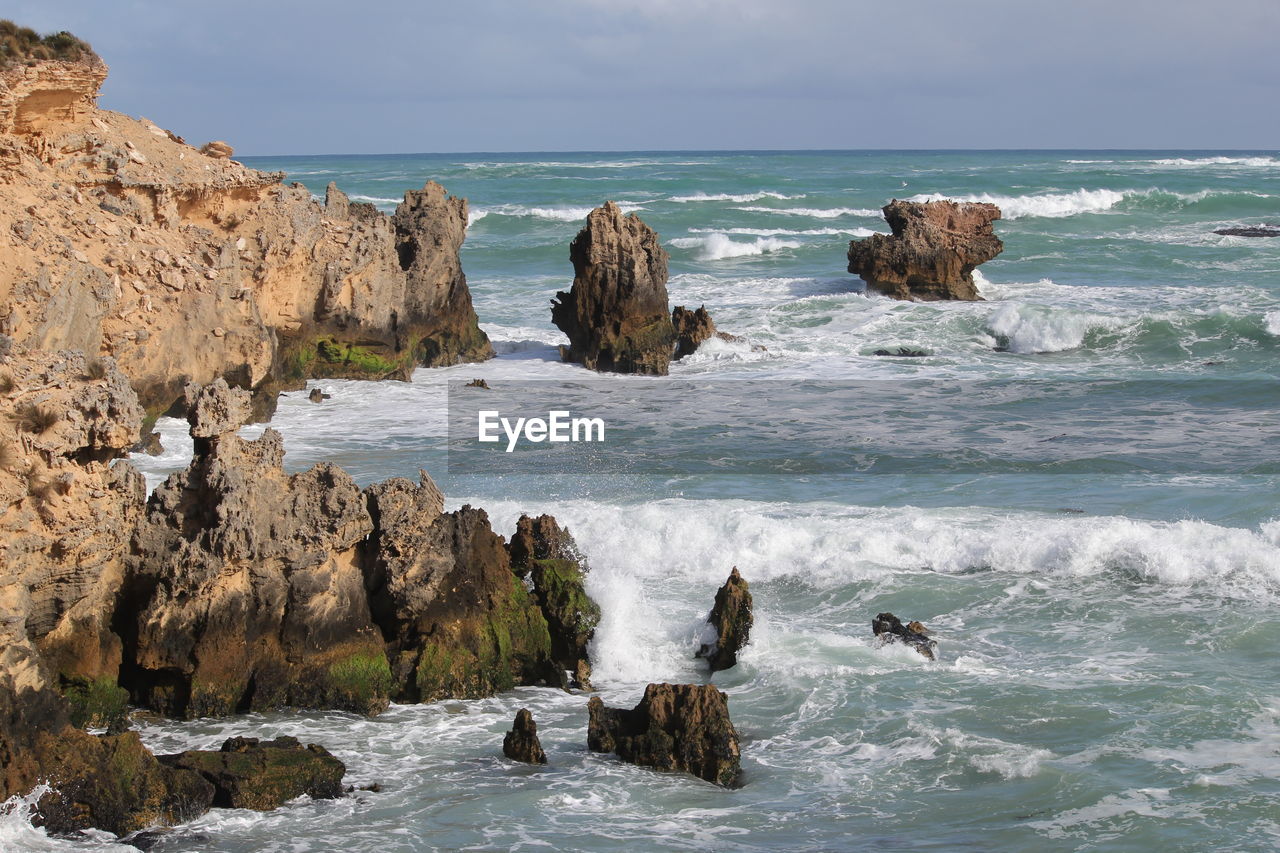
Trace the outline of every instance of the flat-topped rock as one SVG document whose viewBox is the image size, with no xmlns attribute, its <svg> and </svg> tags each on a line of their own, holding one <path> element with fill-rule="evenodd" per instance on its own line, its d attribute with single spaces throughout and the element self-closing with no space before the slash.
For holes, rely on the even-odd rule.
<svg viewBox="0 0 1280 853">
<path fill-rule="evenodd" d="M 947 201 L 914 202 L 894 200 L 883 208 L 885 218 L 892 230 L 892 235 L 877 234 L 865 239 L 850 241 L 848 253 L 848 271 L 861 276 L 871 290 L 899 299 L 914 300 L 980 300 L 972 274 L 975 267 L 999 255 L 1004 245 L 993 231 L 992 222 L 1001 218 L 1001 211 L 993 204 Z"/>
</svg>

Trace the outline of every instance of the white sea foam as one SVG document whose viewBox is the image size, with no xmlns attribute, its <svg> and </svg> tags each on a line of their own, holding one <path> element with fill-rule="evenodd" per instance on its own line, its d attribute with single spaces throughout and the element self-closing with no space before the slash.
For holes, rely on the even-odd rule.
<svg viewBox="0 0 1280 853">
<path fill-rule="evenodd" d="M 468 226 L 470 226 L 476 222 L 486 217 L 489 212 L 487 209 L 479 208 L 475 208 L 468 211 Z"/>
<path fill-rule="evenodd" d="M 358 194 L 354 194 L 348 197 L 354 201 L 371 203 L 377 205 L 397 205 L 404 199 L 400 198 L 393 198 L 381 197 Z"/>
<path fill-rule="evenodd" d="M 1029 217 L 1060 218 L 1087 213 L 1096 213 L 1108 211 L 1125 199 L 1125 193 L 1106 189 L 1096 190 L 1081 189 L 1074 192 L 1018 196 L 983 194 L 959 196 L 949 196 L 937 193 L 915 195 L 908 200 L 916 202 L 925 202 L 943 200 L 990 203 L 999 206 L 1004 219 L 1014 219 Z"/>
<path fill-rule="evenodd" d="M 1149 165 L 1158 167 L 1183 168 L 1224 167 L 1249 168 L 1274 168 L 1280 165 L 1280 161 L 1272 157 L 1238 157 L 1216 156 L 1200 158 L 1165 158 L 1149 161 Z"/>
<path fill-rule="evenodd" d="M 759 191 L 746 194 L 712 194 L 698 193 L 691 195 L 670 197 L 669 201 L 679 203 L 714 202 L 726 202 L 745 203 L 769 198 L 781 200 L 791 200 L 803 198 L 805 194 L 789 195 L 771 191 Z"/>
<path fill-rule="evenodd" d="M 108 833 L 89 831 L 76 836 L 74 840 L 49 837 L 45 831 L 32 826 L 32 818 L 36 815 L 38 801 L 53 789 L 47 784 L 39 784 L 25 796 L 13 796 L 0 804 L 0 851 L 21 851 L 33 853 L 44 851 L 105 851 L 125 853 L 135 853 L 136 847 L 115 843 L 112 836 Z"/>
<path fill-rule="evenodd" d="M 713 228 L 688 228 L 689 233 L 696 234 L 716 233 L 743 236 L 777 237 L 782 236 L 840 236 L 867 237 L 879 232 L 864 227 L 853 226 L 841 228 L 787 229 L 738 227 L 721 229 Z"/>
<path fill-rule="evenodd" d="M 1011 302 L 997 307 L 987 319 L 987 328 L 999 339 L 1003 339 L 1011 352 L 1025 354 L 1059 352 L 1079 348 L 1088 332 L 1095 328 L 1115 328 L 1123 324 L 1121 320 L 1064 309 L 1030 305 Z"/>
<path fill-rule="evenodd" d="M 701 250 L 697 256 L 702 260 L 718 260 L 766 254 L 785 249 L 799 248 L 802 244 L 798 241 L 783 240 L 772 237 L 760 237 L 749 243 L 733 241 L 727 234 L 715 232 L 702 237 L 677 238 L 670 241 L 671 245 L 678 248 L 697 248 Z"/>
<path fill-rule="evenodd" d="M 574 222 L 585 220 L 594 208 L 593 206 L 560 206 L 550 207 L 503 204 L 486 209 L 486 215 L 535 218 L 563 222 Z M 619 203 L 620 210 L 625 214 L 646 209 L 641 204 Z"/>
<path fill-rule="evenodd" d="M 881 211 L 872 209 L 850 208 L 777 208 L 761 206 L 744 206 L 733 208 L 745 212 L 769 213 L 792 216 L 801 216 L 820 219 L 833 219 L 845 216 L 874 217 L 881 217 Z"/>
<path fill-rule="evenodd" d="M 1280 310 L 1268 312 L 1265 316 L 1265 326 L 1268 333 L 1274 336 L 1280 337 Z"/>
</svg>

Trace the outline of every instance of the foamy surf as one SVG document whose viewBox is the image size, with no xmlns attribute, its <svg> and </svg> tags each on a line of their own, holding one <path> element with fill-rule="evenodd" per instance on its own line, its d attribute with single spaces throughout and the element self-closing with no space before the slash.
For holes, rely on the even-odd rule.
<svg viewBox="0 0 1280 853">
<path fill-rule="evenodd" d="M 1088 213 L 1099 213 L 1109 211 L 1125 199 L 1125 193 L 1106 189 L 1098 190 L 1081 189 L 1074 192 L 1039 194 L 1015 196 L 984 193 L 980 194 L 949 196 L 938 193 L 920 194 L 911 197 L 909 201 L 924 202 L 943 200 L 997 204 L 1004 219 L 1016 219 L 1026 217 L 1061 218 Z"/>
<path fill-rule="evenodd" d="M 797 249 L 802 245 L 799 241 L 778 239 L 773 237 L 759 237 L 751 242 L 733 241 L 728 235 L 721 233 L 711 233 L 704 237 L 677 238 L 670 241 L 671 245 L 678 248 L 699 250 L 697 256 L 703 260 L 719 260 L 767 254 L 787 249 Z"/>
</svg>

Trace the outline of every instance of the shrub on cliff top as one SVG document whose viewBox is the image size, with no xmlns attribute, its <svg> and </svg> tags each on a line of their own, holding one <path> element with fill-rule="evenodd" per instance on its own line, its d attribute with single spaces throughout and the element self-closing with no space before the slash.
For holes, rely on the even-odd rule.
<svg viewBox="0 0 1280 853">
<path fill-rule="evenodd" d="M 0 67 L 5 67 L 44 60 L 76 61 L 88 55 L 95 55 L 88 43 L 65 31 L 42 36 L 32 29 L 19 26 L 9 20 L 0 20 Z"/>
</svg>

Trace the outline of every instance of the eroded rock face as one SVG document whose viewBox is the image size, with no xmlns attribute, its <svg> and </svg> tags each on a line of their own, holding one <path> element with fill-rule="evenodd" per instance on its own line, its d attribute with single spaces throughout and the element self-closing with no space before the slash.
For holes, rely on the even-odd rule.
<svg viewBox="0 0 1280 853">
<path fill-rule="evenodd" d="M 211 788 L 211 805 L 224 808 L 242 808 L 263 811 L 275 809 L 292 799 L 305 794 L 315 799 L 335 799 L 343 795 L 342 781 L 346 767 L 322 746 L 311 744 L 304 747 L 295 737 L 282 736 L 269 741 L 246 737 L 230 737 L 218 751 L 191 751 L 158 757 L 166 767 L 195 774 Z"/>
<path fill-rule="evenodd" d="M 547 758 L 537 735 L 537 726 L 528 710 L 522 708 L 517 714 L 511 731 L 505 735 L 503 745 L 504 755 L 514 760 L 534 764 L 547 764 Z"/>
<path fill-rule="evenodd" d="M 553 516 L 544 515 L 533 518 L 522 514 L 517 523 L 517 530 L 508 546 L 512 570 L 520 577 L 529 579 L 534 597 L 548 625 L 552 656 L 559 669 L 572 672 L 575 686 L 590 689 L 589 645 L 601 616 L 599 607 L 585 592 L 585 577 L 589 567 L 568 530 L 560 527 Z"/>
<path fill-rule="evenodd" d="M 904 625 L 894 614 L 885 612 L 878 614 L 872 622 L 872 629 L 876 647 L 894 643 L 904 644 L 914 649 L 925 658 L 931 660 L 937 660 L 937 642 L 926 635 L 929 633 L 922 623 L 914 621 Z"/>
<path fill-rule="evenodd" d="M 560 684 L 564 681 L 553 660 L 547 622 L 533 596 L 512 571 L 504 540 L 492 530 L 486 512 L 467 506 L 449 514 L 442 511 L 443 498 L 425 473 L 420 484 L 397 478 L 369 488 L 366 492 L 375 527 L 367 543 L 363 566 L 372 612 L 386 639 L 397 701 L 424 702 L 448 697 L 479 698 L 522 684 Z"/>
<path fill-rule="evenodd" d="M 181 402 L 186 382 L 206 383 L 218 377 L 261 392 L 257 416 L 267 415 L 276 390 L 319 376 L 407 377 L 416 365 L 485 359 L 493 353 L 478 326 L 457 256 L 466 228 L 465 204 L 432 185 L 409 195 L 394 219 L 365 204 L 316 201 L 302 184 L 284 185 L 280 173 L 262 173 L 235 162 L 226 143 L 211 143 L 201 152 L 153 123 L 98 109 L 93 104 L 108 69 L 91 52 L 76 62 L 46 61 L 0 69 L 0 331 L 33 348 L 75 350 L 114 357 L 152 417 Z"/>
<path fill-rule="evenodd" d="M 708 627 L 713 639 L 700 647 L 696 655 L 707 660 L 713 673 L 736 666 L 738 652 L 747 644 L 753 622 L 752 599 L 748 584 L 735 566 L 727 580 L 717 592 L 713 608 L 708 617 Z"/>
<path fill-rule="evenodd" d="M 141 474 L 118 458 L 137 440 L 143 413 L 128 382 L 111 359 L 86 359 L 81 353 L 32 351 L 10 344 L 0 358 L 0 597 L 7 603 L 5 624 L 14 627 L 15 653 L 29 641 L 46 670 L 50 686 L 72 697 L 71 718 L 78 724 L 108 725 L 123 714 L 126 695 L 115 685 L 122 647 L 111 626 L 116 597 L 122 583 L 131 531 L 143 512 L 145 489 Z"/>
<path fill-rule="evenodd" d="M 131 578 L 117 622 L 128 646 L 122 681 L 138 703 L 172 716 L 192 718 L 284 706 L 338 708 L 369 714 L 386 707 L 391 683 L 381 635 L 371 621 L 357 549 L 373 526 L 359 488 L 344 471 L 325 462 L 295 476 L 284 473 L 282 436 L 270 429 L 253 442 L 234 434 L 248 407 L 248 393 L 218 380 L 200 389 L 190 388 L 187 401 L 196 455 L 187 471 L 173 475 L 154 491 L 134 540 Z"/>
<path fill-rule="evenodd" d="M 687 772 L 713 783 L 727 787 L 737 787 L 741 784 L 740 751 L 737 733 L 729 717 L 726 695 L 710 685 L 649 684 L 639 705 L 630 710 L 606 707 L 598 696 L 589 700 L 588 747 L 595 752 L 614 752 L 625 761 L 662 770 Z"/>
<path fill-rule="evenodd" d="M 892 236 L 878 234 L 865 239 L 851 241 L 848 252 L 848 272 L 860 275 L 871 289 L 898 299 L 933 300 L 980 300 L 972 274 L 976 266 L 998 256 L 1004 245 L 994 233 L 991 222 L 1002 218 L 999 208 L 991 204 L 944 201 L 916 202 L 894 200 L 883 208 L 885 218 L 892 230 Z"/>
<path fill-rule="evenodd" d="M 704 305 L 693 311 L 678 305 L 672 312 L 672 323 L 676 333 L 676 341 L 674 357 L 677 360 L 693 353 L 703 342 L 717 335 L 716 327 Z"/>
<path fill-rule="evenodd" d="M 597 371 L 667 375 L 676 335 L 667 308 L 668 253 L 659 244 L 658 235 L 634 214 L 624 216 L 614 202 L 608 202 L 588 214 L 587 223 L 569 247 L 576 276 L 570 291 L 557 293 L 552 305 L 552 322 L 568 336 L 571 344 L 561 352 L 564 358 Z"/>
</svg>

